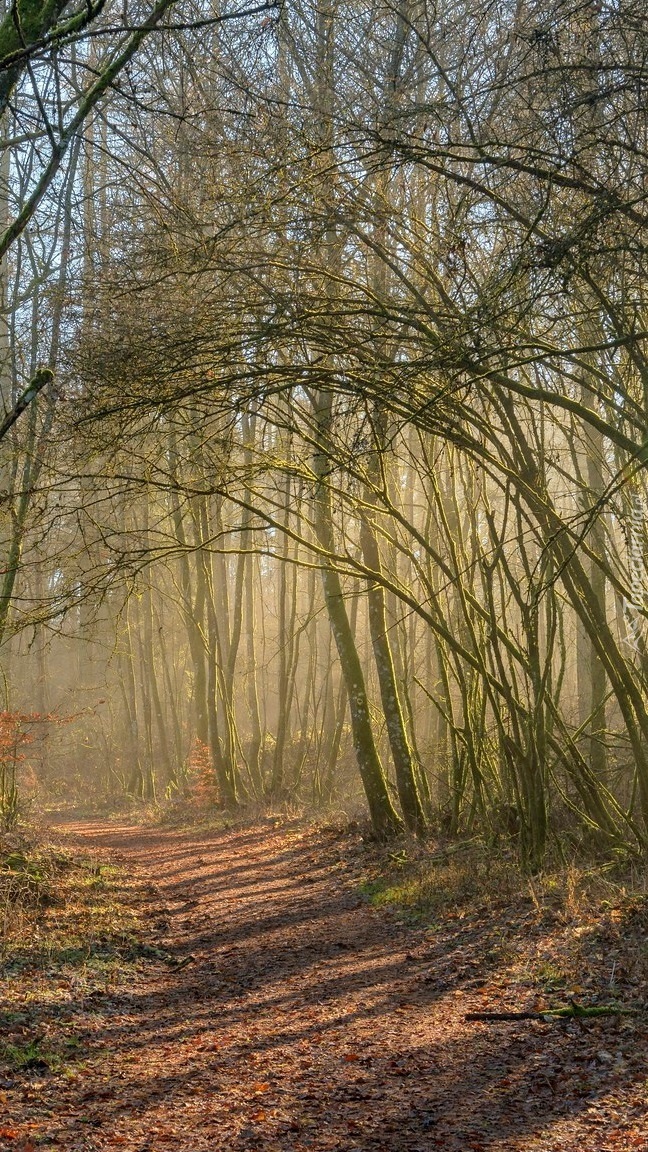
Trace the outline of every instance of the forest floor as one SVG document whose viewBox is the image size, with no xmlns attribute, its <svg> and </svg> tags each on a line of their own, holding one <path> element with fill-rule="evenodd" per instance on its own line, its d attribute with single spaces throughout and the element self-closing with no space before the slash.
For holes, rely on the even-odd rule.
<svg viewBox="0 0 648 1152">
<path fill-rule="evenodd" d="M 554 1001 L 576 994 L 585 1003 L 613 987 L 619 999 L 647 999 L 635 959 L 646 946 L 645 904 L 630 901 L 605 909 L 595 925 L 570 921 L 527 899 L 445 912 L 430 924 L 408 922 L 389 908 L 374 908 L 361 891 L 366 865 L 359 838 L 338 831 L 270 822 L 201 833 L 79 820 L 53 830 L 62 865 L 50 905 L 43 908 L 28 945 L 9 954 L 0 985 L 0 1148 L 18 1152 L 38 1149 L 209 1152 L 425 1152 L 541 1152 L 648 1149 L 648 1019 L 643 1015 L 575 1021 L 468 1022 L 466 1012 L 533 1008 L 555 989 Z M 84 900 L 73 910 L 64 889 L 79 890 L 78 862 L 82 860 Z"/>
</svg>

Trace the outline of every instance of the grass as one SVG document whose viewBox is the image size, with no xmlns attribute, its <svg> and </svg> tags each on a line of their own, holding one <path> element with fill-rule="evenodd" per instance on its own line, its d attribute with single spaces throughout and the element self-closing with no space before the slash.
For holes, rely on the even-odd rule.
<svg viewBox="0 0 648 1152">
<path fill-rule="evenodd" d="M 67 866 L 67 861 L 58 863 L 54 854 L 38 847 L 23 837 L 13 836 L 0 839 L 0 961 L 5 959 L 14 941 L 24 936 L 45 905 L 55 903 L 56 899 L 52 882 L 57 869 Z"/>
<path fill-rule="evenodd" d="M 590 860 L 575 861 L 530 878 L 521 873 L 514 858 L 475 841 L 456 854 L 431 853 L 414 846 L 407 852 L 375 855 L 359 886 L 370 905 L 387 910 L 411 924 L 453 936 L 468 934 L 479 940 L 483 958 L 509 984 L 530 987 L 541 1000 L 546 996 L 584 995 L 595 1000 L 619 997 L 624 1003 L 645 1006 L 648 1002 L 648 897 L 645 872 L 636 866 L 597 865 Z"/>
<path fill-rule="evenodd" d="M 5 873 L 13 877 L 5 887 L 6 914 L 0 943 L 2 966 L 5 970 L 19 966 L 46 966 L 55 963 L 78 964 L 131 944 L 136 937 L 137 919 L 121 901 L 119 873 L 96 862 L 80 861 L 40 846 L 28 855 L 17 880 L 15 874 L 5 867 Z"/>
<path fill-rule="evenodd" d="M 57 848 L 12 837 L 11 844 L 4 841 L 0 853 L 0 889 L 3 901 L 0 916 L 0 1075 L 11 1077 L 26 1075 L 76 1075 L 88 1054 L 78 1032 L 87 1033 L 87 1018 L 93 1014 L 93 995 L 103 995 L 132 982 L 136 974 L 152 963 L 167 959 L 166 954 L 144 942 L 140 917 L 141 885 L 116 868 L 96 859 L 78 859 Z"/>
<path fill-rule="evenodd" d="M 544 873 L 530 878 L 522 872 L 514 855 L 503 853 L 476 840 L 431 853 L 417 846 L 376 855 L 370 871 L 361 883 L 361 892 L 374 907 L 392 906 L 410 914 L 413 920 L 421 920 L 459 911 L 466 913 L 490 907 L 496 908 L 520 902 L 532 905 L 538 914 L 562 917 L 565 921 L 578 919 L 583 911 L 613 909 L 628 900 L 641 902 L 648 899 L 647 873 L 635 866 L 605 863 L 600 865 L 587 860 L 575 861 L 568 865 L 549 865 Z"/>
<path fill-rule="evenodd" d="M 37 1039 L 32 1039 L 23 1044 L 4 1043 L 0 1045 L 0 1059 L 10 1072 L 43 1071 L 60 1071 L 65 1057 L 59 1052 L 54 1050 Z M 78 1042 L 74 1037 L 67 1041 L 68 1054 L 72 1057 L 78 1048 Z"/>
<path fill-rule="evenodd" d="M 520 893 L 520 874 L 515 862 L 504 857 L 495 856 L 479 845 L 459 854 L 429 861 L 418 850 L 408 856 L 407 852 L 391 853 L 381 863 L 379 872 L 365 879 L 361 885 L 362 893 L 374 907 L 391 906 L 400 910 L 413 922 L 436 921 L 439 916 L 460 912 L 466 912 L 485 905 L 514 899 Z"/>
</svg>

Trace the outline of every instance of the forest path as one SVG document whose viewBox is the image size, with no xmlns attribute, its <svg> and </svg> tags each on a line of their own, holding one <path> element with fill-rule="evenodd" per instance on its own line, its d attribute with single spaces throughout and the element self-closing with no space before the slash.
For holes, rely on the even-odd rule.
<svg viewBox="0 0 648 1152">
<path fill-rule="evenodd" d="M 89 1150 L 121 1148 L 139 1152 L 252 1152 L 350 1150 L 381 1152 L 517 1150 L 604 1152 L 608 1149 L 645 1148 L 646 1068 L 618 1064 L 624 1033 L 605 1020 L 580 1031 L 575 1025 L 523 1023 L 491 1026 L 464 1022 L 465 1011 L 521 1005 L 526 995 L 498 979 L 497 953 L 488 925 L 457 920 L 434 931 L 407 927 L 382 911 L 370 908 L 357 894 L 357 853 L 349 853 L 349 839 L 296 826 L 259 825 L 203 834 L 86 822 L 60 826 L 55 833 L 67 847 L 117 864 L 135 878 L 139 911 L 148 927 L 147 941 L 186 964 L 174 968 L 156 958 L 135 974 L 131 983 L 95 995 L 82 1007 L 91 1042 L 82 1076 L 61 1081 L 50 1114 L 48 1147 Z"/>
</svg>

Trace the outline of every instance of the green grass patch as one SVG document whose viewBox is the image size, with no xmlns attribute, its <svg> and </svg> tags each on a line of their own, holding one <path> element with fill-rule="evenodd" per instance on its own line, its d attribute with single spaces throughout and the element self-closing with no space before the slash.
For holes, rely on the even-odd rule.
<svg viewBox="0 0 648 1152">
<path fill-rule="evenodd" d="M 83 1047 L 77 1036 L 61 1034 L 45 1041 L 41 1038 L 29 1038 L 16 1042 L 0 1042 L 0 1066 L 9 1074 L 19 1074 L 29 1072 L 43 1073 L 47 1072 L 58 1074 L 83 1060 L 84 1054 Z"/>
<path fill-rule="evenodd" d="M 476 841 L 431 852 L 415 849 L 409 857 L 405 851 L 380 855 L 359 886 L 365 899 L 375 908 L 390 907 L 419 922 L 492 909 L 527 906 L 538 916 L 568 924 L 609 916 L 618 921 L 635 918 L 648 921 L 648 895 L 645 875 L 635 871 L 592 866 L 591 862 L 552 868 L 532 879 L 522 873 L 515 858 Z M 547 973 L 547 982 L 560 978 L 557 973 Z"/>
<path fill-rule="evenodd" d="M 74 1078 L 85 1060 L 93 1057 L 94 1024 L 106 998 L 135 983 L 140 973 L 172 958 L 145 940 L 145 927 L 142 918 L 142 885 L 125 872 L 94 858 L 74 858 L 54 846 L 24 844 L 5 852 L 0 860 L 0 885 L 5 877 L 4 920 L 0 914 L 0 1076 L 47 1075 Z"/>
<path fill-rule="evenodd" d="M 40 1001 L 58 996 L 58 985 L 67 981 L 83 992 L 121 983 L 132 975 L 133 967 L 159 958 L 155 949 L 141 943 L 143 931 L 139 915 L 140 892 L 137 885 L 117 868 L 92 858 L 75 858 L 56 847 L 24 843 L 19 846 L 13 844 L 0 851 L 0 977 L 25 981 L 27 974 L 47 973 L 47 987 L 39 987 Z"/>
<path fill-rule="evenodd" d="M 60 1057 L 44 1046 L 37 1040 L 30 1040 L 23 1044 L 0 1044 L 0 1059 L 7 1069 L 14 1072 L 54 1070 L 60 1065 Z"/>
<path fill-rule="evenodd" d="M 466 948 L 470 953 L 470 978 L 489 981 L 495 971 L 511 985 L 533 990 L 540 1004 L 552 1003 L 553 996 L 594 998 L 594 1002 L 616 1000 L 627 1007 L 645 1009 L 648 980 L 648 893 L 645 872 L 637 864 L 628 867 L 580 861 L 531 877 L 521 872 L 514 857 L 475 841 L 459 847 L 430 851 L 414 845 L 407 859 L 396 853 L 375 855 L 360 884 L 361 895 L 373 906 L 446 939 L 451 950 L 460 939 L 459 970 L 466 962 Z"/>
<path fill-rule="evenodd" d="M 448 913 L 511 899 L 520 893 L 523 883 L 516 863 L 503 857 L 495 857 L 480 845 L 455 854 L 434 853 L 431 859 L 422 854 L 409 859 L 405 853 L 391 854 L 381 862 L 380 872 L 364 879 L 360 886 L 361 894 L 376 908 L 392 906 L 414 922 L 427 922 Z"/>
</svg>

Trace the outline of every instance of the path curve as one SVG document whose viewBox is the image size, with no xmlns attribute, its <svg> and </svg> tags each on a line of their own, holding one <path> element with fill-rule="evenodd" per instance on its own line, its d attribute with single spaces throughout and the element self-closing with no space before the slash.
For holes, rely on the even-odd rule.
<svg viewBox="0 0 648 1152">
<path fill-rule="evenodd" d="M 450 936 L 408 927 L 360 899 L 357 883 L 357 848 L 338 833 L 267 824 L 202 834 L 87 822 L 63 825 L 57 833 L 66 845 L 111 859 L 137 877 L 148 900 L 150 937 L 181 963 L 175 971 L 160 963 L 129 986 L 99 999 L 93 1009 L 96 1051 L 83 1086 L 70 1088 L 59 1120 L 60 1144 L 67 1148 L 194 1152 L 352 1152 L 462 1152 L 530 1150 L 596 1152 L 617 1148 L 614 1085 L 603 1076 L 583 1098 L 569 1089 L 607 1039 L 599 1032 L 584 1035 L 570 1026 L 507 1025 L 495 1028 L 463 1021 L 464 1012 L 509 1003 L 488 957 L 488 925 L 453 926 Z M 624 1125 L 637 1147 L 638 1128 Z"/>
</svg>

